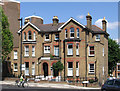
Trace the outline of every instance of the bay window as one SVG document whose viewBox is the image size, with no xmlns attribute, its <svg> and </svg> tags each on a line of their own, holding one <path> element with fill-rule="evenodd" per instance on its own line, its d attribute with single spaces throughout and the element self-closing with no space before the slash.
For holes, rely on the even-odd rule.
<svg viewBox="0 0 120 91">
<path fill-rule="evenodd" d="M 44 53 L 50 53 L 50 46 L 44 46 Z"/>
<path fill-rule="evenodd" d="M 25 56 L 29 56 L 29 46 L 25 46 Z"/>
<path fill-rule="evenodd" d="M 32 46 L 32 56 L 35 56 L 35 46 Z"/>
<path fill-rule="evenodd" d="M 77 42 L 76 47 L 76 55 L 79 55 L 79 44 Z"/>
<path fill-rule="evenodd" d="M 54 54 L 55 56 L 59 56 L 59 46 L 54 46 Z"/>
<path fill-rule="evenodd" d="M 18 67 L 17 63 L 14 63 L 14 71 L 18 71 Z"/>
<path fill-rule="evenodd" d="M 67 50 L 67 55 L 73 55 L 73 44 L 68 44 L 67 47 L 68 47 Z"/>
<path fill-rule="evenodd" d="M 68 75 L 67 73 L 68 76 L 73 76 L 73 62 L 68 62 L 68 73 L 67 71 Z"/>
<path fill-rule="evenodd" d="M 14 59 L 15 59 L 19 58 L 17 56 L 17 50 L 15 50 L 14 53 Z"/>
</svg>

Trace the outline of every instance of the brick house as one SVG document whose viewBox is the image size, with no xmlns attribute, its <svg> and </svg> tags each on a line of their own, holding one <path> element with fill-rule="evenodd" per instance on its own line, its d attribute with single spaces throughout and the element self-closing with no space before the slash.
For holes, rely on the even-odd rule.
<svg viewBox="0 0 120 91">
<path fill-rule="evenodd" d="M 95 25 L 92 25 L 92 18 L 90 14 L 86 15 L 87 25 L 83 25 L 73 18 L 72 17 L 67 21 L 63 23 L 59 23 L 59 20 L 57 16 L 54 16 L 52 20 L 53 20 L 53 23 L 49 24 L 43 24 L 43 18 L 36 16 L 30 16 L 25 18 L 25 23 L 22 29 L 22 72 L 27 76 L 42 76 L 45 78 L 53 77 L 54 72 L 53 72 L 52 68 L 53 64 L 60 60 L 63 64 L 64 66 L 64 70 L 58 74 L 66 80 L 68 78 L 84 77 L 91 78 L 97 78 L 99 82 L 103 82 L 107 78 L 108 72 L 108 38 L 109 34 L 106 31 L 106 23 L 105 17 L 102 21 L 103 30 Z M 20 52 L 21 42 L 20 44 L 21 38 L 21 28 L 18 32 L 19 36 L 19 48 L 14 49 L 11 56 L 11 60 L 14 65 L 12 66 L 13 68 L 13 72 L 17 77 L 20 73 Z"/>
</svg>

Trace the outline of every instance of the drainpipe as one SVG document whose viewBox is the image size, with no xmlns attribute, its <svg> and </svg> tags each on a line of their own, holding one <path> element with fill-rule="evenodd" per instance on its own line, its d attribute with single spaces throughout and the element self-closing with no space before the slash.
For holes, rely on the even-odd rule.
<svg viewBox="0 0 120 91">
<path fill-rule="evenodd" d="M 87 42 L 87 31 L 85 31 L 85 56 L 86 64 L 86 68 L 85 79 L 87 82 L 87 45 L 88 47 Z M 87 84 L 86 83 L 86 85 L 87 85 Z"/>
<path fill-rule="evenodd" d="M 64 82 L 65 80 L 65 40 L 63 41 L 64 51 Z"/>
</svg>

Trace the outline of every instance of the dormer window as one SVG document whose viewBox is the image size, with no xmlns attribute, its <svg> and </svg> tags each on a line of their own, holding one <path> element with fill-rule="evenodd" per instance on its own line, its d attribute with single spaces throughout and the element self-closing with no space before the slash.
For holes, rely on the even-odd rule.
<svg viewBox="0 0 120 91">
<path fill-rule="evenodd" d="M 100 34 L 96 35 L 96 41 L 100 41 L 100 35 L 98 35 Z"/>
<path fill-rule="evenodd" d="M 32 40 L 32 34 L 30 30 L 28 33 L 28 40 Z"/>
<path fill-rule="evenodd" d="M 74 28 L 70 28 L 70 38 L 74 38 Z"/>
<path fill-rule="evenodd" d="M 49 34 L 45 34 L 45 41 L 49 41 Z"/>
</svg>

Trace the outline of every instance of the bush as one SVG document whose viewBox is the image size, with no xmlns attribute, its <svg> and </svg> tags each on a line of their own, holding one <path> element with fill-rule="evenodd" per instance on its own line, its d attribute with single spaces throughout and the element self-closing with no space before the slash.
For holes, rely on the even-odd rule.
<svg viewBox="0 0 120 91">
<path fill-rule="evenodd" d="M 94 82 L 94 79 L 89 79 L 89 82 L 92 83 Z"/>
</svg>

